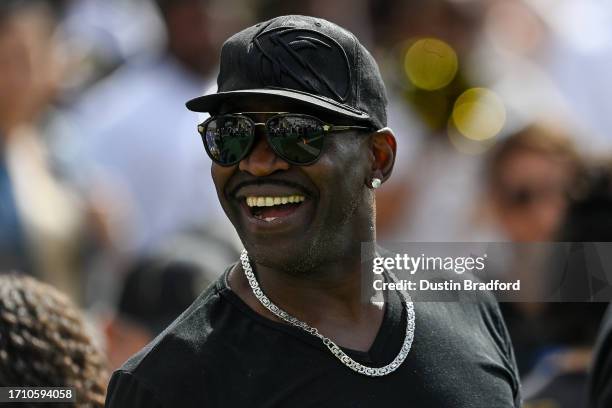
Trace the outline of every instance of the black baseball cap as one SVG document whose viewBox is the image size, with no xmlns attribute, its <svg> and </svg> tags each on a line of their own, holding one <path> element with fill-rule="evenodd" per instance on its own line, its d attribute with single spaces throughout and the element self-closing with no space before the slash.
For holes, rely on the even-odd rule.
<svg viewBox="0 0 612 408">
<path fill-rule="evenodd" d="M 275 18 L 248 28 L 230 37 L 224 44 L 221 51 L 217 93 L 198 97 L 187 102 L 186 107 L 192 111 L 216 114 L 232 110 L 242 110 L 241 105 L 246 101 L 257 101 L 267 105 L 281 105 L 283 110 L 305 107 L 325 115 L 343 118 L 348 122 L 358 122 L 370 125 L 378 129 L 386 126 L 386 99 L 385 88 L 377 64 L 369 52 L 352 33 L 324 19 L 297 15 L 289 15 Z"/>
<path fill-rule="evenodd" d="M 197 265 L 190 262 L 175 260 L 168 260 L 152 256 L 140 259 L 128 268 L 127 274 L 121 290 L 117 307 L 117 314 L 123 318 L 139 324 L 145 327 L 154 335 L 158 334 L 184 311 L 210 282 L 206 277 L 205 272 Z"/>
</svg>

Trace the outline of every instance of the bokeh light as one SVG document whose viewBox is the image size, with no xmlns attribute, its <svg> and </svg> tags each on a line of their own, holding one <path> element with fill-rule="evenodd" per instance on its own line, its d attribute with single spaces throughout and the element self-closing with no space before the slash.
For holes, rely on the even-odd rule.
<svg viewBox="0 0 612 408">
<path fill-rule="evenodd" d="M 405 72 L 411 82 L 418 88 L 426 90 L 436 90 L 444 87 L 450 83 L 454 78 L 458 69 L 458 60 L 457 55 L 451 46 L 441 40 L 432 38 L 424 38 L 416 41 L 407 51 L 404 60 L 404 66 Z"/>
<path fill-rule="evenodd" d="M 454 105 L 451 119 L 457 130 L 465 137 L 476 141 L 480 141 L 492 138 L 500 132 L 504 126 L 506 121 L 506 110 L 503 102 L 499 96 L 491 90 L 484 88 L 470 88 L 458 97 Z"/>
<path fill-rule="evenodd" d="M 468 155 L 480 155 L 488 151 L 496 142 L 498 138 L 491 138 L 480 140 L 475 140 L 464 136 L 454 125 L 452 120 L 449 120 L 447 131 L 448 138 L 452 146 L 459 152 Z"/>
</svg>

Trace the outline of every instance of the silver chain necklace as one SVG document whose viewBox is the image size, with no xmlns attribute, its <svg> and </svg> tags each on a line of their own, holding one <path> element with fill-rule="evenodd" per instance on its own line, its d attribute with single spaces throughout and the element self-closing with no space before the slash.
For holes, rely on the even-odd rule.
<svg viewBox="0 0 612 408">
<path fill-rule="evenodd" d="M 407 356 L 411 348 L 414 336 L 415 324 L 415 315 L 413 303 L 408 293 L 403 291 L 399 291 L 406 309 L 406 313 L 407 321 L 404 341 L 399 353 L 392 362 L 385 366 L 377 368 L 365 366 L 355 361 L 350 357 L 337 345 L 330 339 L 319 333 L 317 329 L 300 320 L 281 309 L 277 306 L 263 293 L 253 272 L 246 249 L 243 249 L 240 256 L 242 267 L 254 295 L 263 306 L 276 316 L 286 322 L 301 329 L 322 340 L 323 344 L 347 367 L 360 374 L 373 377 L 382 376 L 392 373 L 400 366 Z M 389 274 L 394 281 L 398 281 L 396 277 L 392 272 L 388 271 Z"/>
</svg>

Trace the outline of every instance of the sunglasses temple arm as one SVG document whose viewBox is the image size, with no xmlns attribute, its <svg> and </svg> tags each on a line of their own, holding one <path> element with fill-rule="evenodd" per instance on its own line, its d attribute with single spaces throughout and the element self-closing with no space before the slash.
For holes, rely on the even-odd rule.
<svg viewBox="0 0 612 408">
<path fill-rule="evenodd" d="M 371 129 L 369 127 L 361 126 L 344 126 L 340 125 L 336 126 L 337 125 L 327 125 L 323 127 L 325 131 L 342 131 L 354 129 L 362 129 L 367 130 Z"/>
</svg>

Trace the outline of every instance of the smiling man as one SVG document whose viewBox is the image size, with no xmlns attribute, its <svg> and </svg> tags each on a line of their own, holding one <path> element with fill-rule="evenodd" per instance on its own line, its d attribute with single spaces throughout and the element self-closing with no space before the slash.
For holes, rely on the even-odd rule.
<svg viewBox="0 0 612 408">
<path fill-rule="evenodd" d="M 519 407 L 520 390 L 511 344 L 496 304 L 488 296 L 480 302 L 462 303 L 413 302 L 404 292 L 388 292 L 384 305 L 361 300 L 361 242 L 375 242 L 375 191 L 391 174 L 397 149 L 394 135 L 386 125 L 386 100 L 384 86 L 375 60 L 351 33 L 327 21 L 310 17 L 284 16 L 250 27 L 230 38 L 223 46 L 217 92 L 187 102 L 188 109 L 212 114 L 198 129 L 209 157 L 213 160 L 212 173 L 220 202 L 238 232 L 245 248 L 238 263 L 228 268 L 219 281 L 204 292 L 174 323 L 112 376 L 107 397 L 107 407 L 365 407 L 403 406 L 418 407 Z"/>
</svg>

